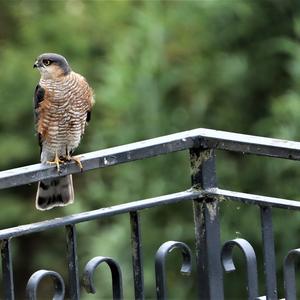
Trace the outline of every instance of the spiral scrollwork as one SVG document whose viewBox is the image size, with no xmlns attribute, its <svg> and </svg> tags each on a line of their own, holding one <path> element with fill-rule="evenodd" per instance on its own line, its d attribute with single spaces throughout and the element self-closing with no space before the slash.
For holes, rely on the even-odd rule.
<svg viewBox="0 0 300 300">
<path fill-rule="evenodd" d="M 45 277 L 49 277 L 53 280 L 54 286 L 54 293 L 53 300 L 62 300 L 64 299 L 65 291 L 65 287 L 63 279 L 60 274 L 54 271 L 48 270 L 41 270 L 37 271 L 33 274 L 32 275 L 28 281 L 26 289 L 27 300 L 36 300 L 37 298 L 37 292 L 39 284 Z"/>
<path fill-rule="evenodd" d="M 221 258 L 224 270 L 227 272 L 232 272 L 236 270 L 233 260 L 232 255 L 233 248 L 236 246 L 241 249 L 245 257 L 246 261 L 247 277 L 247 281 L 248 299 L 254 299 L 258 297 L 257 263 L 254 249 L 248 241 L 244 239 L 239 238 L 232 240 L 228 241 L 223 245 L 221 253 Z"/>
<path fill-rule="evenodd" d="M 118 263 L 113 259 L 109 257 L 97 256 L 89 261 L 86 265 L 84 269 L 83 282 L 83 284 L 85 288 L 88 293 L 96 293 L 96 291 L 93 278 L 95 273 L 96 269 L 100 264 L 105 263 L 108 265 L 111 271 L 112 279 L 113 300 L 119 299 L 123 299 L 122 277 L 121 270 Z"/>
<path fill-rule="evenodd" d="M 297 299 L 296 292 L 296 288 L 295 267 L 295 260 L 300 258 L 300 248 L 296 249 L 294 249 L 288 252 L 288 253 L 284 260 L 284 282 L 285 296 L 287 300 L 295 300 Z"/>
<path fill-rule="evenodd" d="M 169 241 L 162 244 L 159 248 L 156 253 L 155 260 L 155 265 L 156 285 L 157 299 L 163 300 L 167 298 L 166 286 L 166 272 L 165 268 L 167 255 L 174 249 L 179 249 L 181 252 L 183 260 L 181 268 L 181 273 L 185 275 L 190 275 L 192 267 L 192 257 L 190 248 L 186 244 L 182 242 L 173 241 Z"/>
</svg>

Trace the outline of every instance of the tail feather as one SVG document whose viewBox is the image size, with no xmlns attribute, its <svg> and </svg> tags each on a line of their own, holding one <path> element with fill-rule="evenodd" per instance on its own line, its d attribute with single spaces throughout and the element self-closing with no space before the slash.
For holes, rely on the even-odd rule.
<svg viewBox="0 0 300 300">
<path fill-rule="evenodd" d="M 48 210 L 54 207 L 65 206 L 74 202 L 74 192 L 73 188 L 72 175 L 67 175 L 59 178 L 44 180 L 39 182 L 38 187 L 36 198 L 36 208 L 39 210 Z"/>
</svg>

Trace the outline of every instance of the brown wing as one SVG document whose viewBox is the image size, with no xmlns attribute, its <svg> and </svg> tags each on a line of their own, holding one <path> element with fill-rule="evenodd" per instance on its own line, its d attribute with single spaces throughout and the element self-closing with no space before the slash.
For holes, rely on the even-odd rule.
<svg viewBox="0 0 300 300">
<path fill-rule="evenodd" d="M 82 110 L 84 111 L 86 115 L 85 119 L 85 123 L 82 129 L 82 134 L 83 134 L 86 123 L 88 123 L 90 121 L 91 117 L 91 110 L 94 103 L 94 96 L 93 91 L 89 85 L 84 77 L 79 74 L 76 74 L 77 77 L 78 75 L 78 79 L 80 87 L 80 97 L 78 97 L 78 99 L 81 103 Z"/>
<path fill-rule="evenodd" d="M 40 86 L 41 93 L 43 93 L 43 97 L 42 100 L 37 103 L 36 112 L 37 118 L 36 123 L 37 131 L 39 136 L 40 146 L 41 146 L 42 141 L 46 139 L 48 132 L 49 124 L 49 120 L 46 115 L 51 105 L 51 101 L 50 100 L 51 94 L 47 89 Z"/>
<path fill-rule="evenodd" d="M 36 87 L 34 94 L 34 115 L 35 127 L 37 131 L 38 137 L 38 141 L 40 146 L 40 150 L 41 152 L 42 142 L 42 138 L 40 134 L 37 129 L 40 116 L 39 110 L 39 106 L 40 104 L 44 99 L 45 93 L 45 89 L 43 88 L 38 84 Z"/>
</svg>

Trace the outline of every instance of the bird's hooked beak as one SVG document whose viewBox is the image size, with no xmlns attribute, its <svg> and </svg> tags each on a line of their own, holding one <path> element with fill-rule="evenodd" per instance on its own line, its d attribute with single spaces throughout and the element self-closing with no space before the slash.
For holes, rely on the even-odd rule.
<svg viewBox="0 0 300 300">
<path fill-rule="evenodd" d="M 41 66 L 38 60 L 36 61 L 35 62 L 33 66 L 33 68 L 37 68 Z"/>
</svg>

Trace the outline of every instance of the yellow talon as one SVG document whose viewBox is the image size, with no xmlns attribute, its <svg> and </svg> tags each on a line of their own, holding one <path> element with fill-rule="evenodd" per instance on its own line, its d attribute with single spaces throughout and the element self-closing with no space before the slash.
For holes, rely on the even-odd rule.
<svg viewBox="0 0 300 300">
<path fill-rule="evenodd" d="M 58 174 L 60 171 L 60 164 L 64 163 L 64 161 L 59 158 L 56 152 L 55 157 L 53 161 L 47 161 L 47 164 L 51 165 L 55 164 L 57 169 Z"/>
<path fill-rule="evenodd" d="M 83 166 L 81 162 L 79 157 L 75 157 L 68 155 L 67 158 L 68 161 L 72 161 L 72 160 L 80 167 L 81 173 L 83 170 Z"/>
</svg>

